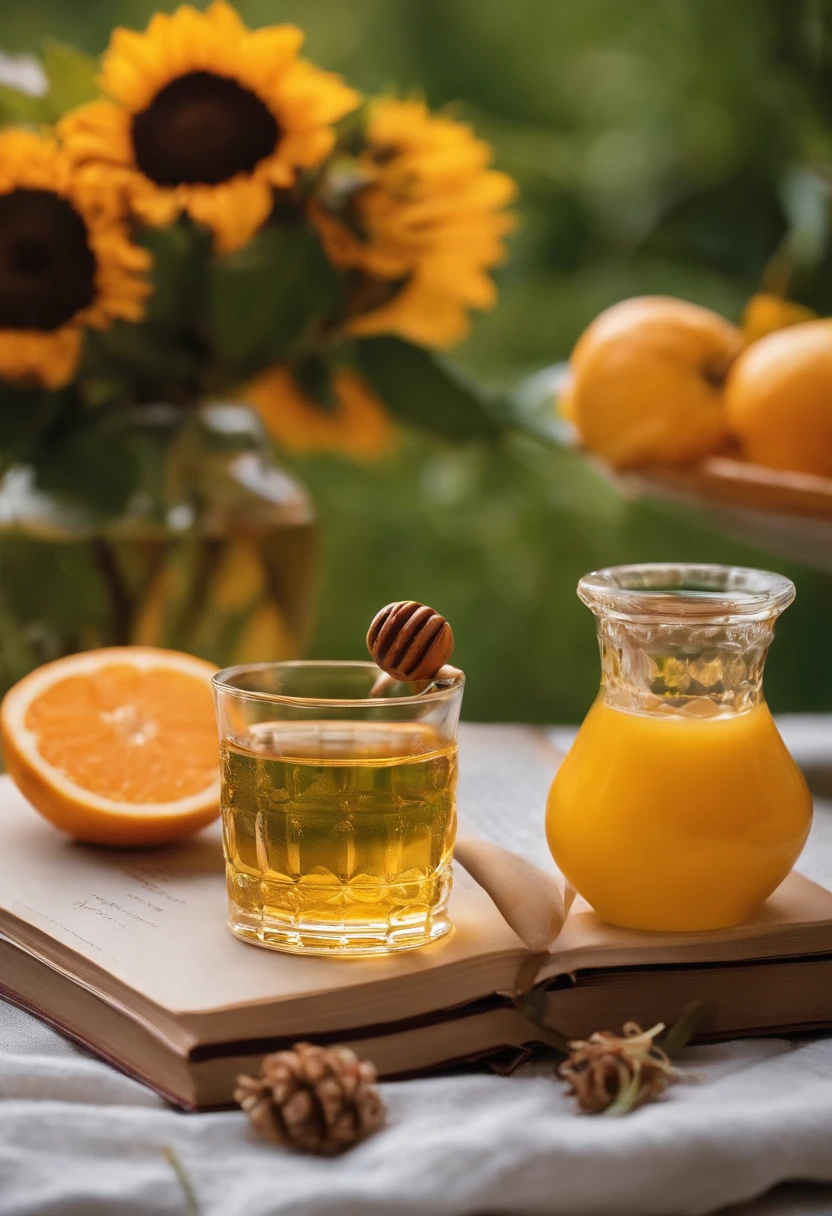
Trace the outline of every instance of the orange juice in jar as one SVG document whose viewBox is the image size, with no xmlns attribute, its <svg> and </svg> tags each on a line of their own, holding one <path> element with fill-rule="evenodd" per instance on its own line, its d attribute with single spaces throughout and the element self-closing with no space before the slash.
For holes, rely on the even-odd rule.
<svg viewBox="0 0 832 1216">
<path fill-rule="evenodd" d="M 803 847 L 811 822 L 811 799 L 806 783 L 781 738 L 762 694 L 762 674 L 775 620 L 794 598 L 794 584 L 777 574 L 732 567 L 663 564 L 612 568 L 583 577 L 577 593 L 597 616 L 603 675 L 601 689 L 552 785 L 547 806 L 547 836 L 556 863 L 603 920 L 629 928 L 665 931 L 698 931 L 727 927 L 749 918 L 789 873 Z"/>
</svg>

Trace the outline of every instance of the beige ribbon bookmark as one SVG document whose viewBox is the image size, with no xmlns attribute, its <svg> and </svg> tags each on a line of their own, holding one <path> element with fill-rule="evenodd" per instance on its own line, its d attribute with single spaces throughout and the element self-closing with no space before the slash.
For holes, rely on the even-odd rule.
<svg viewBox="0 0 832 1216">
<path fill-rule="evenodd" d="M 507 849 L 482 839 L 457 839 L 454 857 L 490 897 L 505 920 L 532 954 L 537 954 L 548 949 L 560 933 L 576 894 L 571 884 L 563 879 L 563 888 L 555 875 L 547 872 Z"/>
</svg>

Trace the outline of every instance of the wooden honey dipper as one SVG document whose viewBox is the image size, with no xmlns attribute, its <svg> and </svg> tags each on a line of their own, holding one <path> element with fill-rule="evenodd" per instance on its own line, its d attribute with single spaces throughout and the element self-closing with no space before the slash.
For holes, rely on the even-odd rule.
<svg viewBox="0 0 832 1216">
<path fill-rule="evenodd" d="M 487 892 L 506 921 L 533 955 L 546 951 L 560 933 L 575 894 L 571 886 L 508 850 L 485 840 L 457 837 L 454 852 L 455 858 L 479 885 Z M 434 681 L 440 687 L 444 679 L 450 681 L 462 674 L 447 663 L 454 649 L 453 633 L 446 619 L 431 608 L 416 601 L 401 601 L 387 605 L 376 614 L 367 633 L 367 649 L 381 671 L 369 695 L 378 698 L 396 682 L 415 682 L 417 694 Z"/>
<path fill-rule="evenodd" d="M 383 673 L 376 682 L 369 695 L 378 697 L 394 682 L 427 683 L 444 676 L 442 670 L 453 652 L 454 644 L 453 632 L 445 618 L 431 608 L 416 601 L 401 601 L 388 604 L 375 615 L 367 634 L 367 644 L 370 654 Z M 457 674 L 455 668 L 448 667 L 444 677 L 449 678 Z"/>
</svg>

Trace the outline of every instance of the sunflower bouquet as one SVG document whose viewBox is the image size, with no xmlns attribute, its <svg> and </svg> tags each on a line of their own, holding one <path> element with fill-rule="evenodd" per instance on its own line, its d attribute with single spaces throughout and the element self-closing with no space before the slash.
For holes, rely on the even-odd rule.
<svg viewBox="0 0 832 1216">
<path fill-rule="evenodd" d="M 465 337 L 471 311 L 493 306 L 496 290 L 489 272 L 504 256 L 515 184 L 491 166 L 491 149 L 453 116 L 431 113 L 419 99 L 368 98 L 300 56 L 303 33 L 289 24 L 249 30 L 225 0 L 216 0 L 203 12 L 188 6 L 153 17 L 144 33 L 117 29 L 99 62 L 53 43 L 44 53 L 44 89 L 36 94 L 0 87 L 0 471 L 25 464 L 43 486 L 103 515 L 125 510 L 142 479 L 142 420 L 163 402 L 173 438 L 204 401 L 232 399 L 253 404 L 278 447 L 309 451 L 334 448 L 368 459 L 388 449 L 398 419 L 453 437 L 496 434 L 506 421 L 500 406 L 454 374 L 434 352 Z"/>
</svg>

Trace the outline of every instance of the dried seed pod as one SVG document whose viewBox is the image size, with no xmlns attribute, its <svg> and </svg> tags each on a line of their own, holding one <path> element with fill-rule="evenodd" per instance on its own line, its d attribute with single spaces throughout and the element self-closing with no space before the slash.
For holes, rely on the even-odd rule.
<svg viewBox="0 0 832 1216">
<path fill-rule="evenodd" d="M 375 616 L 367 635 L 367 646 L 372 657 L 382 671 L 400 681 L 431 680 L 452 655 L 454 644 L 453 633 L 445 618 L 426 605 L 413 601 L 402 601 L 387 605 Z"/>
<path fill-rule="evenodd" d="M 622 1036 L 606 1031 L 595 1032 L 585 1041 L 569 1042 L 570 1055 L 558 1066 L 557 1075 L 568 1083 L 568 1092 L 576 1097 L 582 1110 L 591 1114 L 606 1113 L 625 1114 L 659 1094 L 681 1076 L 655 1040 L 664 1027 L 662 1022 L 645 1032 L 635 1021 L 624 1024 Z"/>
</svg>

